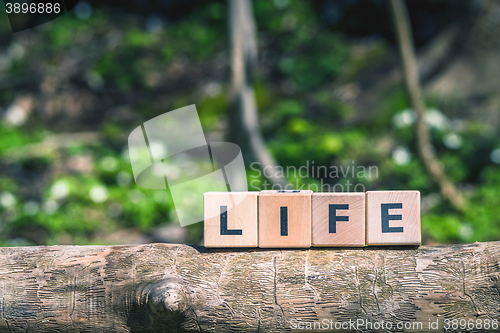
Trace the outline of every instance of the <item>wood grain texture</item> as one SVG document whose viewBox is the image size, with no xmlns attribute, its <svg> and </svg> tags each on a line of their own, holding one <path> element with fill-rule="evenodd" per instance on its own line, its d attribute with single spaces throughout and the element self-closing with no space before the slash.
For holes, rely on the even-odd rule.
<svg viewBox="0 0 500 333">
<path fill-rule="evenodd" d="M 420 191 L 368 191 L 366 194 L 366 245 L 417 245 L 421 244 L 420 194 Z M 385 222 L 383 217 L 384 213 L 387 214 Z"/>
<path fill-rule="evenodd" d="M 313 193 L 312 198 L 312 245 L 330 247 L 338 246 L 363 247 L 365 244 L 365 193 Z M 330 218 L 335 219 L 335 215 L 345 217 L 340 219 L 348 219 L 348 221 L 332 221 L 335 225 L 335 232 L 331 232 L 330 223 Z M 329 205 L 341 205 L 332 207 Z M 337 207 L 340 209 L 332 209 Z"/>
<path fill-rule="evenodd" d="M 311 201 L 312 191 L 308 190 L 302 191 L 260 191 L 259 196 L 259 248 L 307 248 L 311 247 Z"/>
<path fill-rule="evenodd" d="M 205 247 L 258 247 L 257 199 L 258 192 L 208 192 L 204 194 L 204 243 Z M 226 207 L 225 215 L 221 218 L 221 207 Z M 224 229 L 226 232 L 221 231 L 221 223 L 226 224 Z"/>
<path fill-rule="evenodd" d="M 500 241 L 465 245 L 348 249 L 336 249 L 224 251 L 199 249 L 184 245 L 153 244 L 126 246 L 68 246 L 0 248 L 0 332 L 289 332 L 291 320 L 314 321 L 328 320 L 343 321 L 362 319 L 374 322 L 382 320 L 393 323 L 410 321 L 424 323 L 422 331 L 443 332 L 443 319 L 500 319 Z M 428 320 L 439 320 L 439 330 L 427 330 Z"/>
</svg>

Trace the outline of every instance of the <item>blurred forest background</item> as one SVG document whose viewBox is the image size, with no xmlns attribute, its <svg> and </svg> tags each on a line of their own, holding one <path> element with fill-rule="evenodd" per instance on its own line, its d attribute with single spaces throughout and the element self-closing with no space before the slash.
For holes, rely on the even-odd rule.
<svg viewBox="0 0 500 333">
<path fill-rule="evenodd" d="M 150 242 L 184 242 L 198 244 L 202 241 L 202 222 L 182 229 L 178 225 L 173 204 L 167 191 L 143 190 L 134 184 L 127 148 L 127 135 L 139 124 L 162 113 L 195 103 L 208 141 L 231 140 L 231 122 L 238 109 L 230 102 L 235 81 L 231 71 L 231 11 L 223 0 L 80 1 L 71 12 L 55 20 L 32 29 L 13 34 L 4 10 L 0 4 L 0 246 L 51 244 L 120 244 Z M 254 0 L 251 15 L 256 32 L 256 54 L 248 82 L 255 95 L 261 134 L 275 164 L 300 167 L 313 160 L 316 166 L 378 166 L 376 177 L 302 178 L 292 180 L 301 184 L 362 183 L 367 190 L 418 189 L 422 196 L 422 231 L 424 244 L 435 244 L 498 240 L 500 236 L 500 93 L 500 2 L 492 0 L 410 0 L 406 1 L 415 43 L 418 68 L 426 104 L 425 122 L 430 133 L 433 156 L 438 160 L 446 176 L 466 199 L 467 209 L 458 209 L 443 196 L 439 185 L 428 172 L 420 156 L 416 134 L 417 117 L 410 104 L 388 2 L 380 0 Z M 258 173 L 248 167 L 248 180 L 255 180 Z M 252 155 L 246 154 L 245 162 L 252 163 Z"/>
</svg>

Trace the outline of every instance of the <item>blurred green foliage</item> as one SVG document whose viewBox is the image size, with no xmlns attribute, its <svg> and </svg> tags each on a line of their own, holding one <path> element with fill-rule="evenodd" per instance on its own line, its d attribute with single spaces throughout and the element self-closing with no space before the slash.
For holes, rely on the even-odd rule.
<svg viewBox="0 0 500 333">
<path fill-rule="evenodd" d="M 225 130 L 228 105 L 229 57 L 226 7 L 218 2 L 211 2 L 176 21 L 169 22 L 159 31 L 147 31 L 141 18 L 103 8 L 96 9 L 90 19 L 82 21 L 69 14 L 38 28 L 36 40 L 24 46 L 26 55 L 13 60 L 2 75 L 8 79 L 29 75 L 30 67 L 22 63 L 38 52 L 47 71 L 54 74 L 63 73 L 60 53 L 84 53 L 85 74 L 90 81 L 120 97 L 138 93 L 132 120 L 101 119 L 93 128 L 102 136 L 99 145 L 72 145 L 35 154 L 30 149 L 62 132 L 36 117 L 19 127 L 6 125 L 0 127 L 0 159 L 4 172 L 0 172 L 0 244 L 5 246 L 62 243 L 89 244 L 109 242 L 106 236 L 125 228 L 133 228 L 147 233 L 154 227 L 176 220 L 174 206 L 168 191 L 140 189 L 134 182 L 126 148 L 126 138 L 131 129 L 148 119 L 169 110 L 196 103 L 206 135 L 220 138 Z M 377 167 L 371 177 L 348 174 L 335 177 L 290 174 L 288 181 L 298 186 L 347 185 L 361 184 L 364 190 L 415 189 L 422 191 L 422 227 L 424 243 L 450 243 L 494 240 L 500 238 L 500 165 L 500 157 L 490 158 L 500 142 L 494 129 L 473 119 L 448 118 L 445 104 L 436 99 L 429 110 L 429 122 L 436 155 L 443 164 L 449 178 L 463 188 L 472 208 L 465 216 L 457 214 L 439 196 L 438 189 L 425 171 L 417 155 L 414 118 L 402 86 L 378 96 L 377 108 L 369 110 L 361 109 L 349 101 L 360 92 L 355 82 L 365 71 L 383 61 L 391 47 L 383 38 L 363 45 L 324 25 L 311 3 L 306 1 L 276 1 L 258 0 L 253 3 L 259 39 L 260 64 L 254 87 L 264 136 L 279 165 L 300 167 L 306 165 L 312 166 Z M 249 166 L 247 173 L 250 189 L 264 189 L 265 181 L 260 172 Z M 7 106 L 16 96 L 16 87 L 5 87 L 0 90 L 0 105 Z M 202 235 L 202 224 L 192 225 L 187 242 L 198 243 Z M 168 98 L 149 100 L 161 89 L 168 92 Z M 201 93 L 200 83 L 210 88 L 207 93 Z"/>
</svg>

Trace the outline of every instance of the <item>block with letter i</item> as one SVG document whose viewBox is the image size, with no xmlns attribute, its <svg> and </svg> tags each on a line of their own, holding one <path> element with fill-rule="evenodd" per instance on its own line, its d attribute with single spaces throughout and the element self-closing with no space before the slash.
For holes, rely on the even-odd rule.
<svg viewBox="0 0 500 333">
<path fill-rule="evenodd" d="M 258 243 L 257 200 L 258 192 L 206 192 L 204 195 L 204 243 L 205 247 L 257 247 Z"/>
<path fill-rule="evenodd" d="M 309 248 L 311 245 L 311 201 L 312 191 L 308 190 L 291 190 L 287 191 L 261 191 L 259 194 L 259 248 Z"/>
<path fill-rule="evenodd" d="M 421 240 L 420 200 L 420 191 L 368 191 L 366 194 L 366 241 L 367 245 L 421 245 Z"/>
<path fill-rule="evenodd" d="M 312 245 L 318 247 L 364 247 L 365 243 L 365 193 L 314 193 L 312 196 Z"/>
</svg>

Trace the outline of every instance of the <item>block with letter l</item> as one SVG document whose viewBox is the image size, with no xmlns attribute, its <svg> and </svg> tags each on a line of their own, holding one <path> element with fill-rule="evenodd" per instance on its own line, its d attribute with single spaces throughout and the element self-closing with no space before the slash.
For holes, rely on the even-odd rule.
<svg viewBox="0 0 500 333">
<path fill-rule="evenodd" d="M 259 248 L 307 248 L 311 247 L 311 205 L 312 191 L 308 190 L 290 190 L 286 191 L 261 191 L 259 194 Z"/>
<path fill-rule="evenodd" d="M 421 240 L 420 200 L 420 191 L 368 191 L 366 194 L 366 245 L 421 245 Z"/>
<path fill-rule="evenodd" d="M 204 195 L 204 243 L 205 247 L 257 247 L 258 243 L 257 200 L 258 192 L 206 192 Z"/>
</svg>

